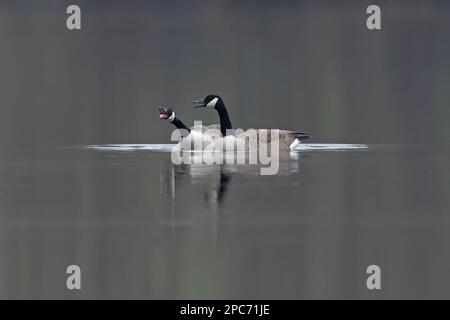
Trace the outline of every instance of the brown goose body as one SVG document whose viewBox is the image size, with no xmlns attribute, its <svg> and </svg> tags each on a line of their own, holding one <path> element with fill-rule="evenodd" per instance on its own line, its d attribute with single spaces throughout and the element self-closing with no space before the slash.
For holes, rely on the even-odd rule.
<svg viewBox="0 0 450 320">
<path fill-rule="evenodd" d="M 233 149 L 231 150 L 248 151 L 258 151 L 262 148 L 269 151 L 274 147 L 281 152 L 289 152 L 299 144 L 301 140 L 306 139 L 307 135 L 300 133 L 285 130 L 271 129 L 249 129 L 247 131 L 233 135 L 228 135 L 224 137 L 220 137 L 221 141 L 218 142 L 226 146 L 226 150 Z M 277 143 L 272 141 L 272 139 L 278 139 L 278 146 L 272 146 L 272 143 Z"/>
<path fill-rule="evenodd" d="M 220 121 L 220 126 L 223 142 L 233 143 L 243 143 L 245 140 L 245 151 L 258 151 L 262 146 L 268 150 L 272 148 L 272 138 L 279 136 L 278 137 L 278 150 L 282 152 L 287 152 L 292 150 L 302 141 L 309 138 L 309 135 L 304 133 L 285 130 L 273 129 L 251 129 L 241 133 L 231 133 L 233 129 L 228 112 L 222 99 L 216 95 L 208 95 L 208 96 L 200 100 L 195 101 L 196 107 L 213 107 L 218 113 Z"/>
</svg>

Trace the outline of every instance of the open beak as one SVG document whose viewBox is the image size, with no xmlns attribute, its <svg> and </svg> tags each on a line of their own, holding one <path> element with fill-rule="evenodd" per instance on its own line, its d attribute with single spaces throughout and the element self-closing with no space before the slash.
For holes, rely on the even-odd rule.
<svg viewBox="0 0 450 320">
<path fill-rule="evenodd" d="M 201 99 L 196 100 L 192 103 L 194 104 L 194 108 L 205 107 L 206 107 L 206 104 L 204 100 L 206 99 L 203 98 Z"/>
<path fill-rule="evenodd" d="M 168 117 L 167 112 L 165 108 L 160 108 L 158 109 L 160 113 L 160 119 L 168 119 Z"/>
</svg>

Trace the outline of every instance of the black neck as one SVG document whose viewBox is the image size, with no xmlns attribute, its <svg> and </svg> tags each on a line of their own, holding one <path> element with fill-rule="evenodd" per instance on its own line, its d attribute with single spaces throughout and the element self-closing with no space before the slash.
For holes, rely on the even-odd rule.
<svg viewBox="0 0 450 320">
<path fill-rule="evenodd" d="M 181 129 L 188 130 L 186 131 L 190 132 L 190 128 L 187 127 L 182 121 L 175 117 L 173 121 L 171 122 L 176 128 Z"/>
<path fill-rule="evenodd" d="M 227 133 L 227 129 L 231 130 L 233 129 L 229 115 L 225 106 L 223 102 L 221 100 L 215 107 L 215 108 L 219 115 L 220 121 L 220 127 L 222 135 L 223 136 L 225 137 Z"/>
</svg>

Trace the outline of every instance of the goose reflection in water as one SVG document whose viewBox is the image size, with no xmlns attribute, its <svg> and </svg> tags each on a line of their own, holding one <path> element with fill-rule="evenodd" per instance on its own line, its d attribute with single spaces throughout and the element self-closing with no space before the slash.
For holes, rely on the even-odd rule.
<svg viewBox="0 0 450 320">
<path fill-rule="evenodd" d="M 162 163 L 160 183 L 161 185 L 162 202 L 167 204 L 167 201 L 174 203 L 177 197 L 182 197 L 181 191 L 191 195 L 193 200 L 198 197 L 199 191 L 203 194 L 203 202 L 212 209 L 218 209 L 224 202 L 227 194 L 232 187 L 234 177 L 239 177 L 252 176 L 256 179 L 261 178 L 261 164 L 195 164 L 195 158 L 200 155 L 191 155 L 188 163 L 184 163 L 177 165 L 169 161 Z M 300 167 L 300 152 L 293 152 L 280 157 L 278 175 L 286 176 L 299 171 Z"/>
</svg>

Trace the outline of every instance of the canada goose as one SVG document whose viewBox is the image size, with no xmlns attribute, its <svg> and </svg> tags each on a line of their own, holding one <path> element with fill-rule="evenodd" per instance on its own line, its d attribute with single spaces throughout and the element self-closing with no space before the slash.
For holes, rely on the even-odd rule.
<svg viewBox="0 0 450 320">
<path fill-rule="evenodd" d="M 233 129 L 229 115 L 224 103 L 220 96 L 216 95 L 209 95 L 202 99 L 194 101 L 194 108 L 203 107 L 213 107 L 218 113 L 220 121 L 220 129 L 223 137 L 226 141 Z M 289 151 L 295 148 L 301 141 L 309 138 L 308 134 L 283 130 L 278 130 L 279 138 L 279 151 Z M 267 143 L 270 144 L 271 130 L 277 130 L 275 129 L 256 129 L 257 141 L 257 145 L 245 145 L 250 149 L 258 149 L 261 133 L 265 133 L 267 137 Z M 240 134 L 234 135 L 234 139 L 244 139 L 251 130 L 245 132 Z"/>
<path fill-rule="evenodd" d="M 180 119 L 176 118 L 175 113 L 173 109 L 169 107 L 162 107 L 158 109 L 160 113 L 160 119 L 164 120 L 168 120 L 171 123 L 178 129 L 185 130 L 189 133 L 190 133 L 191 129 L 186 126 Z"/>
<path fill-rule="evenodd" d="M 203 149 L 213 141 L 212 135 L 213 137 L 214 133 L 220 129 L 220 125 L 216 124 L 208 126 L 194 126 L 190 128 L 185 125 L 180 119 L 176 117 L 174 110 L 170 107 L 162 107 L 158 109 L 160 114 L 159 116 L 161 120 L 166 120 L 173 124 L 176 128 L 180 130 L 181 139 L 177 146 L 179 149 L 188 150 L 194 150 L 195 144 L 196 141 L 201 143 Z M 194 142 L 194 146 L 192 145 Z"/>
</svg>

